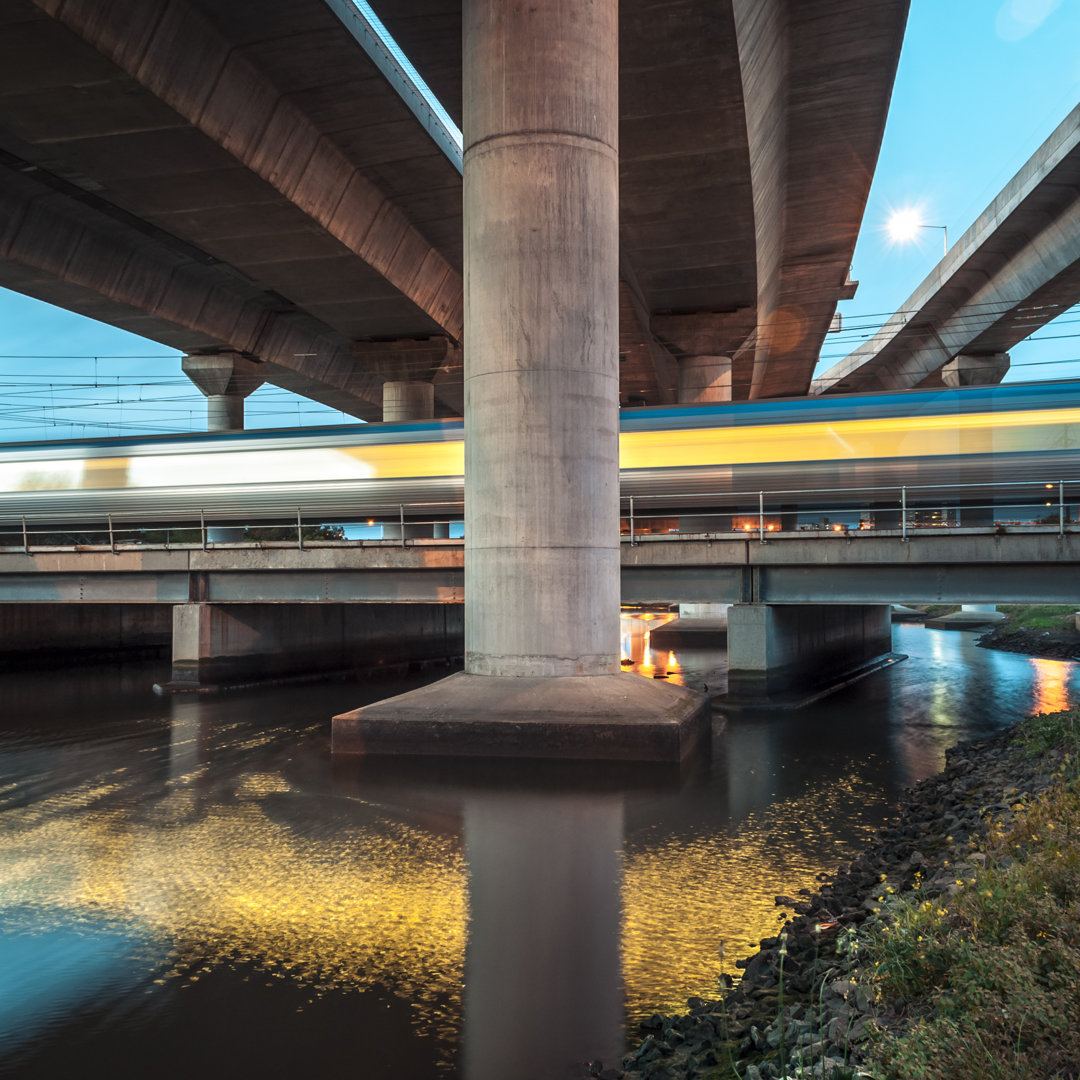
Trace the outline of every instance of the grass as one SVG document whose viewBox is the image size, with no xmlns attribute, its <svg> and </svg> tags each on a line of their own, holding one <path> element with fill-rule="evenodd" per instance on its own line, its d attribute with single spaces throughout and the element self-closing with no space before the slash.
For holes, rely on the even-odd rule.
<svg viewBox="0 0 1080 1080">
<path fill-rule="evenodd" d="M 998 610 L 1008 616 L 1008 629 L 1027 629 L 1050 630 L 1073 629 L 1073 619 L 1076 612 L 1076 607 L 1057 605 L 999 605 Z"/>
<path fill-rule="evenodd" d="M 866 930 L 861 943 L 861 980 L 877 1002 L 902 1006 L 913 1021 L 902 1034 L 884 1033 L 874 1041 L 866 1071 L 878 1080 L 1042 1080 L 1080 1076 L 1080 831 L 1080 787 L 1077 766 L 1080 749 L 1080 714 L 1068 712 L 1035 717 L 1020 727 L 1019 743 L 1025 753 L 1046 758 L 1055 782 L 1047 793 L 1013 809 L 1017 818 L 1008 830 L 992 824 L 980 857 L 981 867 L 957 879 L 953 896 L 925 897 L 920 888 L 886 902 L 884 918 Z"/>
</svg>

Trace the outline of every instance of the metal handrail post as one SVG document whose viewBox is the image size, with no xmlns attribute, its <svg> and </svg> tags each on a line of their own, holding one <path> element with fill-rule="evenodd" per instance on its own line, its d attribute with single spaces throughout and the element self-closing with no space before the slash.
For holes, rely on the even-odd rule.
<svg viewBox="0 0 1080 1080">
<path fill-rule="evenodd" d="M 107 515 L 108 531 L 110 542 L 110 546 L 112 553 L 116 553 L 116 547 L 115 543 L 113 525 L 111 513 Z"/>
<path fill-rule="evenodd" d="M 631 546 L 636 546 L 635 533 L 634 502 L 634 496 L 629 496 L 629 518 L 630 540 Z"/>
<path fill-rule="evenodd" d="M 907 535 L 907 518 L 906 487 L 901 487 L 901 516 L 902 538 L 902 542 L 906 542 L 908 538 Z"/>
<path fill-rule="evenodd" d="M 1059 487 L 1059 537 L 1063 537 L 1065 532 L 1064 481 L 1059 480 L 1058 489 Z"/>
<path fill-rule="evenodd" d="M 764 498 L 764 492 L 759 490 L 759 543 L 765 543 Z"/>
<path fill-rule="evenodd" d="M 406 547 L 405 536 L 405 524 L 404 505 L 399 503 L 400 544 L 403 549 Z"/>
<path fill-rule="evenodd" d="M 201 546 L 203 551 L 207 551 L 207 530 L 205 520 L 205 512 L 200 508 L 200 524 Z"/>
<path fill-rule="evenodd" d="M 27 524 L 25 514 L 22 518 L 23 548 L 24 555 L 29 553 Z"/>
<path fill-rule="evenodd" d="M 297 540 L 298 550 L 303 551 L 302 524 L 301 509 L 297 507 Z"/>
</svg>

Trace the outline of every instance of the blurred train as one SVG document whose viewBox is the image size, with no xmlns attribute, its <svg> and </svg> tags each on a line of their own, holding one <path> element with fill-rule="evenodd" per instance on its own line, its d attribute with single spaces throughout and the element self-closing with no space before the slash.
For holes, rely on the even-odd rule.
<svg viewBox="0 0 1080 1080">
<path fill-rule="evenodd" d="M 899 486 L 994 484 L 993 498 L 1001 502 L 1030 493 L 1033 486 L 1080 480 L 1080 379 L 947 390 L 941 389 L 622 410 L 620 450 L 622 495 L 634 498 L 643 512 L 685 513 L 697 508 L 752 508 L 758 491 L 782 492 L 785 506 L 812 509 L 815 503 L 850 506 L 894 503 Z M 0 521 L 85 522 L 106 517 L 147 524 L 198 520 L 265 522 L 315 518 L 326 521 L 397 515 L 401 503 L 413 519 L 461 515 L 464 464 L 463 423 L 452 420 L 283 430 L 10 444 L 0 447 Z"/>
</svg>

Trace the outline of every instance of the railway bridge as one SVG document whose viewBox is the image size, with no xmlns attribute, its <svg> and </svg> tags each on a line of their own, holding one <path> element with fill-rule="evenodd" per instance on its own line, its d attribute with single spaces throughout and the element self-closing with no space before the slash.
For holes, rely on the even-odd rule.
<svg viewBox="0 0 1080 1080">
<path fill-rule="evenodd" d="M 49 648 L 171 646 L 173 667 L 169 690 L 195 691 L 216 686 L 357 667 L 439 662 L 461 655 L 465 596 L 465 546 L 460 540 L 426 539 L 304 543 L 58 546 L 0 551 L 0 647 L 9 656 Z M 891 653 L 891 603 L 1080 603 L 1080 525 L 1012 527 L 860 532 L 772 533 L 766 538 L 715 533 L 626 536 L 620 547 L 622 604 L 728 604 L 729 694 L 721 708 L 801 703 L 897 657 Z M 645 748 L 632 742 L 625 748 L 629 757 Z"/>
</svg>

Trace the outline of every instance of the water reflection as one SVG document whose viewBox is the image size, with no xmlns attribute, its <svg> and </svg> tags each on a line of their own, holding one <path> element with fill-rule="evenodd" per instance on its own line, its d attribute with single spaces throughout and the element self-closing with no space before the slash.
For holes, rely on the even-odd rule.
<svg viewBox="0 0 1080 1080">
<path fill-rule="evenodd" d="M 800 712 L 716 719 L 711 756 L 689 775 L 604 778 L 595 765 L 539 786 L 516 782 L 503 762 L 483 784 L 445 760 L 441 779 L 403 778 L 382 766 L 362 781 L 343 785 L 330 769 L 326 718 L 347 705 L 408 689 L 407 683 L 316 685 L 187 700 L 154 698 L 149 669 L 0 677 L 7 708 L 0 722 L 0 960 L 23 992 L 0 997 L 0 1065 L 34 1077 L 62 1076 L 92 1059 L 117 1076 L 323 1069 L 329 1076 L 360 1067 L 367 1077 L 435 1077 L 552 1076 L 577 1057 L 611 1059 L 621 1024 L 715 991 L 718 976 L 778 925 L 774 894 L 794 895 L 858 851 L 903 787 L 940 768 L 946 747 L 1029 714 L 1076 702 L 1076 664 L 977 650 L 972 635 L 898 626 L 896 648 L 912 657 Z M 721 691 L 727 678 L 724 652 L 649 649 L 647 619 L 623 635 L 635 671 Z"/>
<path fill-rule="evenodd" d="M 1068 683 L 1078 665 L 1072 662 L 1039 658 L 1029 658 L 1035 674 L 1034 684 L 1035 700 L 1032 710 L 1035 713 L 1047 713 L 1065 710 L 1070 707 L 1070 698 Z"/>
<path fill-rule="evenodd" d="M 622 831 L 622 800 L 617 796 L 574 794 L 517 794 L 505 793 L 469 796 L 464 817 L 469 876 L 470 935 L 468 944 L 465 1007 L 465 1076 L 470 1080 L 502 1080 L 507 1077 L 557 1079 L 581 1075 L 580 1063 L 591 1059 L 616 1060 L 621 1053 L 623 1014 L 619 945 Z"/>
</svg>

